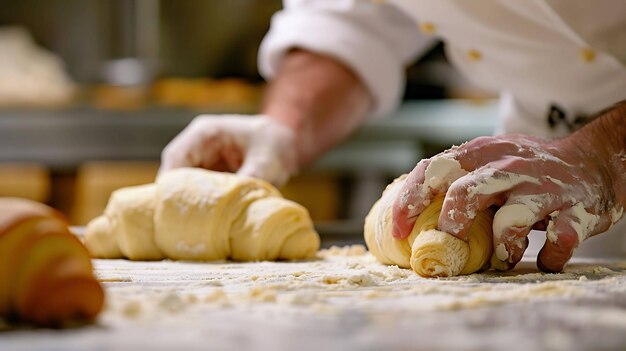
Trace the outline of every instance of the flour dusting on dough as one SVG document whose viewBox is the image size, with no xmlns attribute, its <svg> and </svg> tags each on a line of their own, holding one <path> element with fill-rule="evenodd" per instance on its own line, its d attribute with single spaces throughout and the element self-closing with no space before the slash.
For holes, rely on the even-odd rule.
<svg viewBox="0 0 626 351">
<path fill-rule="evenodd" d="M 206 245 L 203 243 L 199 243 L 194 245 L 190 245 L 182 241 L 179 241 L 176 246 L 176 250 L 187 253 L 193 256 L 195 256 L 200 255 L 206 251 Z"/>
</svg>

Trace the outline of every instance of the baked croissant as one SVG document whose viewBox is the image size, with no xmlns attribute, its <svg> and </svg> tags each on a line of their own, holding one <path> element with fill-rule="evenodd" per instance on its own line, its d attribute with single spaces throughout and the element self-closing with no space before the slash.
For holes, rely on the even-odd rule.
<svg viewBox="0 0 626 351">
<path fill-rule="evenodd" d="M 492 233 L 493 211 L 489 210 L 478 213 L 469 233 L 467 243 L 447 233 L 436 230 L 438 220 L 443 204 L 444 196 L 438 196 L 420 213 L 410 234 L 406 239 L 398 240 L 392 237 L 392 205 L 398 193 L 404 182 L 404 176 L 397 179 L 387 187 L 382 196 L 373 206 L 366 218 L 364 232 L 365 240 L 370 251 L 379 261 L 385 264 L 393 264 L 405 268 L 411 268 L 420 275 L 426 277 L 440 277 L 455 276 L 461 274 L 469 274 L 489 268 L 489 263 L 493 252 Z"/>
<path fill-rule="evenodd" d="M 69 232 L 68 227 L 62 216 L 50 207 L 28 200 L 13 198 L 0 198 L 0 318 L 46 326 L 61 326 L 67 323 L 92 320 L 102 309 L 104 300 L 104 291 L 93 276 L 91 260 L 89 253 L 77 238 Z"/>
<path fill-rule="evenodd" d="M 249 177 L 194 168 L 180 168 L 158 176 L 157 183 L 119 189 L 113 193 L 103 215 L 90 222 L 87 227 L 85 241 L 87 247 L 94 256 L 104 258 L 119 258 L 124 257 L 134 260 L 156 260 L 166 258 L 186 260 L 217 260 L 230 259 L 244 261 L 287 259 L 303 259 L 313 257 L 319 248 L 320 241 L 307 210 L 294 202 L 284 199 L 276 189 L 267 182 Z"/>
</svg>

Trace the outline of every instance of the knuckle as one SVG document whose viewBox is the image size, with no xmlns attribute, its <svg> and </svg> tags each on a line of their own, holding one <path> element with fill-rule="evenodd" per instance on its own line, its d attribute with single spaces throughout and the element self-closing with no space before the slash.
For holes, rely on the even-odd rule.
<svg viewBox="0 0 626 351">
<path fill-rule="evenodd" d="M 520 149 L 519 143 L 514 140 L 511 140 L 505 137 L 482 136 L 474 139 L 467 143 L 465 147 L 467 154 L 473 155 L 475 157 L 480 157 L 485 152 L 493 154 L 516 154 Z"/>
<path fill-rule="evenodd" d="M 219 120 L 216 116 L 212 115 L 201 115 L 194 117 L 186 129 L 187 132 L 195 134 L 198 133 L 206 133 L 211 130 L 218 128 L 219 124 Z"/>
<path fill-rule="evenodd" d="M 161 155 L 161 159 L 164 160 L 169 160 L 173 158 L 175 154 L 175 146 L 173 142 L 171 143 L 170 143 L 162 150 Z"/>
<path fill-rule="evenodd" d="M 205 122 L 213 119 L 214 117 L 213 115 L 205 114 L 202 114 L 198 115 L 193 118 L 191 123 L 205 123 Z"/>
<path fill-rule="evenodd" d="M 469 193 L 470 188 L 476 185 L 478 181 L 471 176 L 464 176 L 459 178 L 455 181 L 451 183 L 447 190 L 446 197 L 447 201 L 446 202 L 450 201 L 453 205 L 455 203 L 451 201 L 458 201 L 467 198 Z"/>
<path fill-rule="evenodd" d="M 473 139 L 463 146 L 461 146 L 461 148 L 470 149 L 479 148 L 484 146 L 487 145 L 493 144 L 497 139 L 491 136 L 480 136 Z"/>
<path fill-rule="evenodd" d="M 524 158 L 515 156 L 507 156 L 502 158 L 498 164 L 498 169 L 505 171 L 510 171 L 523 169 L 528 168 L 529 160 Z"/>
<path fill-rule="evenodd" d="M 207 121 L 208 116 L 206 115 L 201 115 L 194 117 L 189 124 L 187 128 L 189 129 L 193 128 L 197 128 L 202 125 L 206 123 Z"/>
<path fill-rule="evenodd" d="M 418 177 L 419 177 L 419 175 L 424 173 L 425 170 L 430 162 L 430 159 L 421 159 L 416 165 L 409 173 L 408 176 L 408 180 L 414 179 Z"/>
</svg>

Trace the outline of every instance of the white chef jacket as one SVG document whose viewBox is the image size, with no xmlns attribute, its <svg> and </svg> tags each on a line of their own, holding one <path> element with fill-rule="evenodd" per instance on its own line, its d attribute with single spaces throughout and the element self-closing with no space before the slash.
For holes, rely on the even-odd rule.
<svg viewBox="0 0 626 351">
<path fill-rule="evenodd" d="M 369 89 L 376 103 L 372 115 L 386 116 L 398 106 L 404 87 L 404 67 L 416 59 L 424 34 L 443 38 L 448 58 L 474 82 L 488 89 L 499 91 L 501 95 L 499 133 L 521 133 L 539 136 L 561 136 L 570 132 L 576 123 L 616 102 L 626 99 L 626 1 L 619 0 L 349 0 L 284 0 L 284 9 L 273 17 L 270 30 L 262 44 L 259 53 L 260 73 L 270 80 L 275 75 L 286 52 L 296 47 L 332 56 L 352 69 Z M 552 116 L 552 127 L 548 116 L 556 111 L 561 120 Z"/>
</svg>

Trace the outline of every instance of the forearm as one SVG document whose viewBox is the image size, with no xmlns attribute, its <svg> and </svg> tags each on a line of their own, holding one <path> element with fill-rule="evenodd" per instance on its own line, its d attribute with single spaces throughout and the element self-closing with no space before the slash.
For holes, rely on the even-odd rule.
<svg viewBox="0 0 626 351">
<path fill-rule="evenodd" d="M 604 111 L 593 121 L 564 140 L 572 147 L 578 148 L 582 154 L 588 155 L 588 158 L 591 163 L 590 167 L 597 167 L 601 171 L 598 173 L 613 185 L 614 199 L 608 199 L 616 204 L 615 208 L 626 208 L 626 102 L 622 102 Z"/>
<path fill-rule="evenodd" d="M 360 125 L 364 122 L 372 102 L 369 92 L 356 75 L 343 65 L 330 58 L 302 50 L 294 50 L 287 55 L 275 79 L 269 84 L 262 108 L 262 113 L 290 127 L 296 132 L 298 163 L 300 167 L 306 167 L 327 150 L 343 140 Z"/>
</svg>

